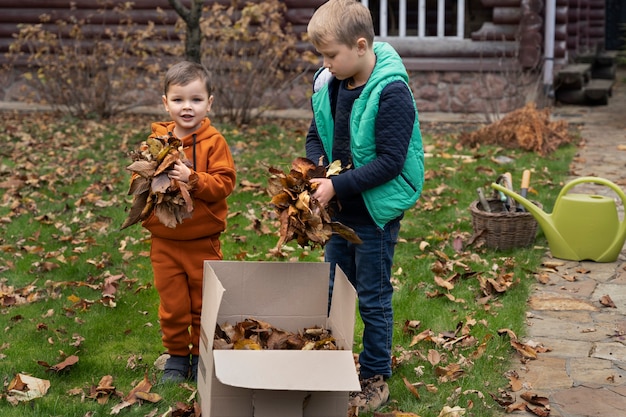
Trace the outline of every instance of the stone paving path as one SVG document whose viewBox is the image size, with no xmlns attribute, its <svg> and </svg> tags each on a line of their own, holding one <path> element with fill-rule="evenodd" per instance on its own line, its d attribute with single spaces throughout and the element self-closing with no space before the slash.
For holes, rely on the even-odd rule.
<svg viewBox="0 0 626 417">
<path fill-rule="evenodd" d="M 550 400 L 551 417 L 626 417 L 626 250 L 623 249 L 616 262 L 604 263 L 570 261 L 553 258 L 547 253 L 544 261 L 555 265 L 554 269 L 547 268 L 544 275 L 545 283 L 536 283 L 528 303 L 527 334 L 523 340 L 538 343 L 553 350 L 538 355 L 538 359 L 517 365 L 516 370 L 525 387 L 517 395 L 529 390 Z M 626 77 L 626 71 L 621 70 L 608 106 L 588 107 L 565 106 L 554 110 L 557 117 L 574 118 L 584 123 L 581 132 L 584 142 L 571 167 L 571 179 L 582 176 L 596 176 L 611 180 L 623 189 L 626 185 L 626 85 L 623 81 Z M 609 187 L 591 184 L 580 184 L 569 192 L 609 195 L 616 198 L 621 221 L 625 209 L 617 196 Z M 616 307 L 607 307 L 600 302 L 607 294 Z M 529 417 L 535 415 L 527 412 L 513 412 L 510 416 Z"/>
</svg>

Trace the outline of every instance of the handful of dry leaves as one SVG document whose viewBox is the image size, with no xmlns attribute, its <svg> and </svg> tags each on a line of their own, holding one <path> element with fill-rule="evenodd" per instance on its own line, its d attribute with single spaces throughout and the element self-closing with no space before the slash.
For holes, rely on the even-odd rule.
<svg viewBox="0 0 626 417">
<path fill-rule="evenodd" d="M 221 326 L 217 324 L 213 344 L 214 349 L 257 350 L 338 350 L 335 340 L 330 331 L 321 327 L 306 328 L 302 331 L 295 333 L 276 328 L 266 322 L 249 318 L 234 325 L 226 323 Z"/>
<path fill-rule="evenodd" d="M 174 228 L 186 218 L 191 217 L 193 210 L 193 201 L 189 192 L 193 185 L 191 180 L 189 184 L 169 178 L 168 172 L 178 160 L 188 163 L 182 150 L 182 142 L 173 136 L 161 136 L 144 140 L 138 149 L 130 153 L 133 163 L 126 168 L 133 173 L 128 193 L 133 196 L 133 203 L 127 218 L 121 227 L 122 229 L 144 220 L 154 211 L 159 220 L 167 227 Z"/>
<path fill-rule="evenodd" d="M 311 195 L 315 192 L 316 184 L 310 182 L 310 178 L 322 178 L 337 174 L 341 171 L 340 162 L 336 161 L 327 168 L 321 165 L 316 165 L 308 159 L 299 157 L 292 162 L 291 170 L 287 173 L 272 167 L 268 168 L 271 176 L 268 182 L 268 192 L 272 197 L 271 202 L 280 220 L 279 241 L 271 253 L 281 255 L 281 246 L 295 238 L 302 248 L 310 244 L 313 248 L 317 245 L 324 246 L 333 233 L 338 233 L 349 241 L 358 244 L 363 243 L 352 229 L 338 222 L 331 221 L 330 213 Z"/>
</svg>

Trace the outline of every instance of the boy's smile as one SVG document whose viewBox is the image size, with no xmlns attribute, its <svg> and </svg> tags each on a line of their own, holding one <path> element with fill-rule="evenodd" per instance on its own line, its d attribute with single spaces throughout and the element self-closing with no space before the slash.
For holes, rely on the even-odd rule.
<svg viewBox="0 0 626 417">
<path fill-rule="evenodd" d="M 200 126 L 207 113 L 210 111 L 213 100 L 213 96 L 208 95 L 204 82 L 200 79 L 196 79 L 185 85 L 174 84 L 170 85 L 167 95 L 163 97 L 163 101 L 165 108 L 168 112 L 176 125 L 174 132 L 177 137 L 181 138 L 190 134 L 197 130 Z"/>
</svg>

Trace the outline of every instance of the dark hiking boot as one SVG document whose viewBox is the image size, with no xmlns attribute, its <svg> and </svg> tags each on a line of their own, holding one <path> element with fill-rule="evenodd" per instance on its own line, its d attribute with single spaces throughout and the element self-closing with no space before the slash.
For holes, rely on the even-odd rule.
<svg viewBox="0 0 626 417">
<path fill-rule="evenodd" d="M 361 391 L 350 393 L 350 397 L 349 404 L 350 408 L 358 408 L 358 412 L 371 412 L 386 404 L 389 399 L 389 388 L 382 375 L 378 375 L 367 379 L 361 380 Z"/>
<path fill-rule="evenodd" d="M 190 367 L 189 356 L 181 356 L 171 355 L 167 360 L 164 367 L 164 372 L 161 379 L 161 382 L 168 383 L 175 383 L 182 382 L 188 378 Z"/>
</svg>

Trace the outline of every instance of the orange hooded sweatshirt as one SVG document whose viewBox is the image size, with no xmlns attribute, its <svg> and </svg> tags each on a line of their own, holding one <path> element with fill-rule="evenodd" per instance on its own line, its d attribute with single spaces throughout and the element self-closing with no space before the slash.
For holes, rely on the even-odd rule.
<svg viewBox="0 0 626 417">
<path fill-rule="evenodd" d="M 174 228 L 170 228 L 161 223 L 154 212 L 141 224 L 156 237 L 173 240 L 191 240 L 208 237 L 224 231 L 226 226 L 227 206 L 226 198 L 231 194 L 235 186 L 236 174 L 233 159 L 228 145 L 225 139 L 221 134 L 211 123 L 210 119 L 206 117 L 197 131 L 183 138 L 179 138 L 182 142 L 185 155 L 192 164 L 192 173 L 190 177 L 190 182 L 197 182 L 191 191 L 194 202 L 192 217 L 185 220 Z M 151 137 L 173 134 L 175 122 L 153 122 Z"/>
</svg>

